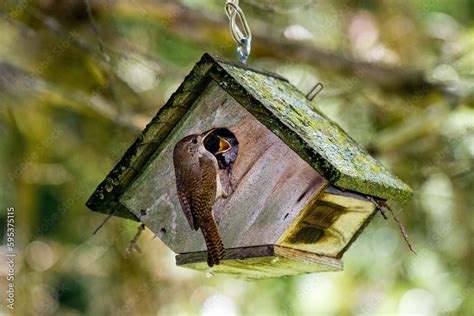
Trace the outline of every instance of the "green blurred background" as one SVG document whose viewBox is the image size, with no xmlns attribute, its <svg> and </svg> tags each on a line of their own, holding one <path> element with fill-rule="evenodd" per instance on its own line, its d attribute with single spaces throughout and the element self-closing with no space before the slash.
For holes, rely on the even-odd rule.
<svg viewBox="0 0 474 316">
<path fill-rule="evenodd" d="M 235 46 L 229 34 L 223 0 L 144 1 L 134 0 L 89 0 L 95 23 L 91 23 L 85 2 L 77 0 L 3 1 L 0 5 L 0 236 L 6 241 L 6 208 L 16 208 L 16 315 L 445 315 L 474 315 L 474 243 L 474 173 L 474 2 L 469 0 L 433 1 L 367 0 L 363 1 L 295 0 L 244 0 L 240 1 L 254 34 L 253 50 L 249 62 L 251 66 L 280 73 L 305 93 L 320 80 L 326 88 L 316 97 L 316 104 L 392 171 L 413 187 L 416 196 L 406 205 L 393 205 L 419 255 L 410 254 L 394 221 L 377 216 L 344 257 L 345 272 L 307 275 L 250 282 L 219 276 L 208 278 L 204 274 L 174 266 L 174 254 L 147 230 L 138 242 L 143 254 L 123 255 L 138 226 L 135 222 L 112 218 L 95 237 L 92 232 L 105 216 L 91 212 L 83 205 L 92 192 L 205 51 L 235 60 Z M 6 303 L 6 246 L 1 246 L 1 312 L 9 314 Z"/>
</svg>

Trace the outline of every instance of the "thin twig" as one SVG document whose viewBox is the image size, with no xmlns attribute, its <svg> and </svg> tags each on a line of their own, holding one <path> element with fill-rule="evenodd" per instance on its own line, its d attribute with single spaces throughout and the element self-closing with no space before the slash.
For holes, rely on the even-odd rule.
<svg viewBox="0 0 474 316">
<path fill-rule="evenodd" d="M 141 223 L 137 230 L 136 234 L 130 242 L 125 252 L 125 256 L 126 256 L 130 255 L 133 250 L 135 250 L 139 253 L 141 253 L 141 250 L 137 244 L 137 242 L 141 234 L 145 229 L 145 224 Z"/>
<path fill-rule="evenodd" d="M 386 201 L 381 200 L 377 202 L 382 206 L 389 210 L 392 215 L 394 219 L 397 223 L 400 231 L 406 243 L 411 251 L 415 254 L 416 254 L 416 252 L 409 241 L 408 236 L 405 229 L 403 225 L 396 215 L 395 215 L 393 211 Z"/>
<path fill-rule="evenodd" d="M 380 212 L 380 213 L 385 220 L 386 220 L 388 219 L 387 214 L 386 216 L 384 209 L 383 211 L 383 207 L 377 207 L 377 208 Z"/>
<path fill-rule="evenodd" d="M 93 234 L 94 235 L 106 224 L 113 215 L 114 214 L 116 209 L 113 209 L 103 221 L 94 231 Z"/>
</svg>

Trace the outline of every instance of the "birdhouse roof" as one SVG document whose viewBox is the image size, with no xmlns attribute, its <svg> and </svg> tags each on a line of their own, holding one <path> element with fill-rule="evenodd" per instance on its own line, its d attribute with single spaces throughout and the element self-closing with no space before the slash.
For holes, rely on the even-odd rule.
<svg viewBox="0 0 474 316">
<path fill-rule="evenodd" d="M 219 59 L 206 54 L 195 67 L 201 67 L 208 64 L 212 64 L 214 69 L 210 72 L 210 76 L 224 89 L 258 119 L 284 141 L 291 148 L 334 185 L 350 190 L 385 199 L 394 199 L 402 202 L 408 200 L 412 194 L 410 187 L 390 172 L 378 161 L 361 148 L 340 126 L 318 110 L 315 104 L 307 99 L 303 93 L 285 79 L 277 75 L 265 73 L 251 69 L 243 65 L 231 63 Z"/>
<path fill-rule="evenodd" d="M 161 143 L 165 139 L 210 82 L 214 81 L 264 125 L 275 134 L 303 159 L 328 180 L 332 184 L 341 188 L 385 199 L 391 199 L 403 202 L 413 196 L 410 187 L 386 169 L 383 165 L 361 148 L 341 127 L 318 110 L 315 104 L 307 99 L 303 93 L 285 79 L 275 74 L 253 69 L 243 65 L 222 60 L 205 53 L 178 89 L 160 110 L 106 178 L 98 187 L 87 203 L 92 210 L 109 213 L 111 209 L 117 209 L 115 216 L 132 217 L 118 201 L 120 195 L 156 151 Z"/>
</svg>

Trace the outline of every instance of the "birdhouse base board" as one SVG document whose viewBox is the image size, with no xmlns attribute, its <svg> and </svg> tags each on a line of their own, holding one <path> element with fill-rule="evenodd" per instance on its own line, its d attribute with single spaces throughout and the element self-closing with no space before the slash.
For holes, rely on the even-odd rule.
<svg viewBox="0 0 474 316">
<path fill-rule="evenodd" d="M 289 248 L 270 245 L 263 246 L 227 249 L 224 258 L 219 265 L 209 268 L 207 264 L 207 251 L 202 251 L 176 255 L 176 265 L 200 271 L 209 271 L 213 274 L 226 274 L 234 277 L 248 279 L 256 279 L 287 276 L 319 272 L 339 271 L 343 270 L 343 265 L 341 260 L 316 254 Z"/>
</svg>

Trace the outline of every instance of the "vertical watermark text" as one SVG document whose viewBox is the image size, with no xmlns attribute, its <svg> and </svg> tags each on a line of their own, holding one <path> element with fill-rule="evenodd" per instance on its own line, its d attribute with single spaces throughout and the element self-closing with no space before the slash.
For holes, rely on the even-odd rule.
<svg viewBox="0 0 474 316">
<path fill-rule="evenodd" d="M 6 276 L 7 280 L 7 287 L 6 291 L 7 295 L 6 297 L 7 307 L 8 308 L 13 310 L 15 305 L 15 259 L 16 255 L 15 248 L 15 211 L 14 207 L 8 207 L 7 210 L 6 232 L 7 232 L 6 246 L 7 246 L 6 256 L 7 272 Z"/>
</svg>

